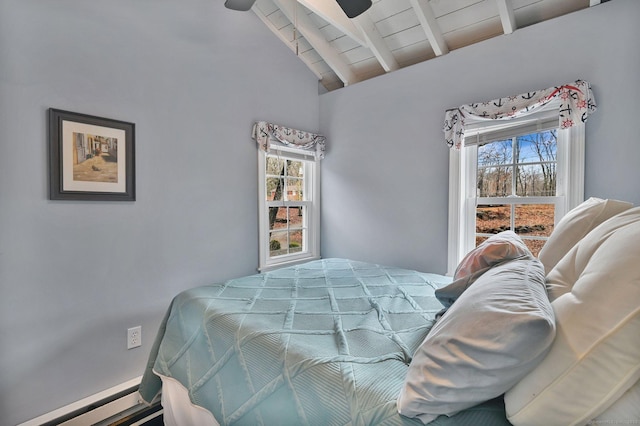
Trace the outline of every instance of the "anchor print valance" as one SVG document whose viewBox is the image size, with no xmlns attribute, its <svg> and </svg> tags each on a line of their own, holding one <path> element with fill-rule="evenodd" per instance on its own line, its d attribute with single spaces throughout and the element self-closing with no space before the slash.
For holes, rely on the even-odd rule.
<svg viewBox="0 0 640 426">
<path fill-rule="evenodd" d="M 464 138 L 465 122 L 487 120 L 505 120 L 522 117 L 540 111 L 554 100 L 559 100 L 559 128 L 569 128 L 577 124 L 586 122 L 589 115 L 596 110 L 596 104 L 589 82 L 578 80 L 572 83 L 508 97 L 496 99 L 491 101 L 464 105 L 446 111 L 443 130 L 447 144 L 454 149 L 460 149 Z"/>
</svg>

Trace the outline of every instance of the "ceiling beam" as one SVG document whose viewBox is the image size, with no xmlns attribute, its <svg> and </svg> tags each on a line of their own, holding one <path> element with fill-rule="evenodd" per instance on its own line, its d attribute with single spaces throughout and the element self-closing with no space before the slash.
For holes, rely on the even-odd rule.
<svg viewBox="0 0 640 426">
<path fill-rule="evenodd" d="M 383 68 L 387 72 L 393 71 L 399 69 L 399 65 L 389 48 L 378 31 L 374 23 L 366 12 L 352 19 L 355 24 L 361 31 L 367 41 L 367 45 Z"/>
<path fill-rule="evenodd" d="M 385 70 L 387 72 L 398 69 L 399 65 L 377 30 L 373 22 L 366 12 L 361 14 L 353 19 L 349 19 L 337 2 L 324 0 L 298 0 L 298 2 L 312 11 L 327 22 L 332 25 L 362 46 L 369 48 Z"/>
<path fill-rule="evenodd" d="M 366 46 L 367 42 L 361 31 L 346 15 L 337 2 L 324 0 L 298 0 L 299 3 L 303 5 L 333 26 L 354 40 L 361 45 Z"/>
<path fill-rule="evenodd" d="M 499 12 L 500 17 L 502 24 L 504 33 L 509 34 L 513 33 L 517 28 L 514 14 L 513 5 L 511 0 L 496 0 Z"/>
<path fill-rule="evenodd" d="M 358 80 L 355 74 L 348 64 L 341 58 L 339 54 L 329 43 L 307 14 L 304 8 L 299 8 L 303 10 L 296 10 L 296 0 L 274 0 L 274 4 L 279 8 L 291 23 L 295 23 L 296 28 L 313 48 L 316 52 L 338 76 L 345 86 L 357 82 Z"/>
<path fill-rule="evenodd" d="M 442 35 L 442 32 L 438 24 L 434 13 L 428 1 L 429 0 L 409 0 L 429 41 L 436 56 L 444 55 L 450 51 Z"/>
<path fill-rule="evenodd" d="M 271 31 L 286 45 L 295 53 L 296 51 L 296 46 L 289 41 L 279 30 L 255 5 L 251 8 L 254 12 Z M 298 55 L 298 56 L 316 76 L 320 80 L 322 79 L 322 75 L 314 64 L 308 58 L 303 55 Z"/>
</svg>

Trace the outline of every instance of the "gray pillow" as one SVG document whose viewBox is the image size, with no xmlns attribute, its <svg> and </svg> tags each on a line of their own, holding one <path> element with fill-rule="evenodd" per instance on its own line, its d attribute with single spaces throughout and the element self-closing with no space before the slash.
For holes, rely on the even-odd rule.
<svg viewBox="0 0 640 426">
<path fill-rule="evenodd" d="M 397 402 L 399 413 L 409 417 L 417 417 L 425 423 L 432 421 L 439 415 L 450 415 L 501 395 L 515 384 L 538 364 L 546 354 L 555 336 L 554 314 L 545 289 L 544 267 L 539 260 L 526 258 L 508 261 L 493 267 L 479 277 L 476 282 L 465 291 L 434 326 L 414 355 Z"/>
</svg>

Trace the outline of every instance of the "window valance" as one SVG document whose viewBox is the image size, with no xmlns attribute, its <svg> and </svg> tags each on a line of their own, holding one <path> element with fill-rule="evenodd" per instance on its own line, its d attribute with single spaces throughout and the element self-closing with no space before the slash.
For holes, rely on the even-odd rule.
<svg viewBox="0 0 640 426">
<path fill-rule="evenodd" d="M 578 80 L 572 83 L 518 95 L 501 98 L 486 102 L 463 105 L 459 107 L 446 111 L 443 129 L 446 141 L 450 148 L 461 149 L 465 128 L 465 120 L 479 121 L 484 120 L 507 120 L 522 117 L 540 111 L 554 100 L 559 100 L 559 128 L 568 128 L 587 121 L 588 116 L 596 110 L 596 104 L 589 82 Z"/>
<path fill-rule="evenodd" d="M 325 150 L 325 137 L 320 135 L 301 130 L 286 127 L 262 121 L 258 121 L 253 125 L 252 137 L 258 144 L 260 149 L 269 153 L 272 139 L 285 145 L 308 151 L 314 151 L 317 159 L 323 159 Z"/>
</svg>

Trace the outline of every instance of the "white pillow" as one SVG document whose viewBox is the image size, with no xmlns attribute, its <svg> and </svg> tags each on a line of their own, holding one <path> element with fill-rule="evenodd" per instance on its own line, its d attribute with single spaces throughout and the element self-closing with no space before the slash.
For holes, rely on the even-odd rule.
<svg viewBox="0 0 640 426">
<path fill-rule="evenodd" d="M 567 254 L 547 276 L 547 284 L 553 297 L 557 297 L 552 303 L 556 317 L 557 334 L 551 349 L 545 359 L 505 395 L 506 416 L 513 425 L 546 424 L 583 424 L 596 417 L 611 405 L 640 378 L 640 208 L 632 208 L 608 220 L 589 233 Z"/>
<path fill-rule="evenodd" d="M 458 265 L 454 274 L 453 282 L 445 287 L 436 290 L 435 295 L 444 306 L 446 308 L 452 305 L 455 301 L 471 284 L 492 267 L 500 263 L 518 258 L 534 258 L 526 245 L 519 236 L 512 231 L 503 231 L 490 237 L 468 253 Z"/>
<path fill-rule="evenodd" d="M 495 266 L 486 272 L 462 294 L 433 327 L 414 355 L 397 402 L 399 413 L 409 417 L 417 417 L 425 423 L 432 421 L 439 415 L 450 415 L 501 395 L 541 361 L 553 341 L 555 326 L 553 314 L 544 285 L 544 270 L 539 260 L 533 258 L 512 260 Z"/>
<path fill-rule="evenodd" d="M 632 207 L 634 205 L 627 202 L 615 200 L 608 200 L 592 197 L 582 203 L 570 211 L 558 222 L 548 240 L 540 251 L 538 256 L 544 265 L 546 273 L 549 273 L 562 257 L 578 242 L 590 231 L 603 222 L 613 216 Z"/>
<path fill-rule="evenodd" d="M 637 424 L 640 423 L 640 395 L 640 381 L 638 381 L 628 390 L 624 393 L 622 397 L 618 400 L 604 412 L 588 423 L 596 425 L 599 424 L 618 424 L 622 425 L 627 424 L 635 420 Z"/>
</svg>

